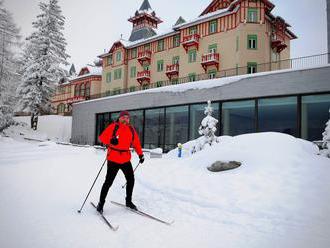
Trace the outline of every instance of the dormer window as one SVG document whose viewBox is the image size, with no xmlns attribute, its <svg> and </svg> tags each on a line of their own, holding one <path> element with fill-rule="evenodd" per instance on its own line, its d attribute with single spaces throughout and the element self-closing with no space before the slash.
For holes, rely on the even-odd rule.
<svg viewBox="0 0 330 248">
<path fill-rule="evenodd" d="M 250 23 L 257 23 L 258 21 L 258 10 L 255 8 L 248 8 L 248 20 L 246 20 Z"/>
<path fill-rule="evenodd" d="M 197 26 L 194 26 L 189 28 L 189 33 L 190 35 L 197 34 Z"/>
<path fill-rule="evenodd" d="M 120 51 L 119 50 L 116 54 L 116 61 L 119 62 L 122 60 L 122 52 Z"/>
</svg>

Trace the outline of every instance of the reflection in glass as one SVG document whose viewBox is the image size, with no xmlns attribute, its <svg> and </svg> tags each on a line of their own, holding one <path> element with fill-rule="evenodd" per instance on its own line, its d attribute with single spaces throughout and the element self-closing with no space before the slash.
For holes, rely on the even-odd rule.
<svg viewBox="0 0 330 248">
<path fill-rule="evenodd" d="M 262 99 L 258 100 L 258 113 L 259 121 L 258 126 L 260 132 L 264 132 L 271 131 L 284 133 L 296 136 L 298 135 L 297 126 L 297 97 L 285 97 L 283 98 L 278 98 Z"/>
<path fill-rule="evenodd" d="M 203 104 L 197 104 L 191 105 L 190 110 L 190 129 L 189 140 L 192 140 L 197 138 L 201 136 L 198 132 L 199 126 L 201 125 L 201 121 L 207 116 L 204 113 L 207 103 Z M 212 104 L 213 112 L 212 116 L 217 119 L 219 118 L 219 105 L 218 103 L 214 103 Z M 220 131 L 220 120 L 217 125 L 217 130 L 216 135 L 219 135 Z"/>
<path fill-rule="evenodd" d="M 129 111 L 130 115 L 130 123 L 135 129 L 139 136 L 139 138 L 142 144 L 143 130 L 143 110 L 139 110 L 137 111 Z"/>
<path fill-rule="evenodd" d="M 158 147 L 163 148 L 164 142 L 164 114 L 165 110 L 164 108 L 161 108 L 157 109 L 145 110 L 145 130 L 144 143 L 144 147 L 149 149 L 160 148 Z"/>
<path fill-rule="evenodd" d="M 242 134 L 255 132 L 255 100 L 250 100 L 248 101 L 244 101 L 226 102 L 222 104 L 222 117 L 223 131 L 223 135 L 228 135 L 233 136 Z"/>
<path fill-rule="evenodd" d="M 302 96 L 302 106 L 301 110 L 302 114 L 302 119 L 301 124 L 302 132 L 301 134 L 303 139 L 306 139 L 312 141 L 318 140 L 322 140 L 322 133 L 324 132 L 326 124 L 330 117 L 329 115 L 330 101 L 330 93 L 325 95 L 318 95 Z"/>
<path fill-rule="evenodd" d="M 164 150 L 167 151 L 172 149 L 176 147 L 178 142 L 179 143 L 184 143 L 188 141 L 188 106 L 181 106 L 177 107 L 172 107 L 166 108 L 166 117 L 165 124 L 166 122 L 165 137 L 165 146 Z"/>
</svg>

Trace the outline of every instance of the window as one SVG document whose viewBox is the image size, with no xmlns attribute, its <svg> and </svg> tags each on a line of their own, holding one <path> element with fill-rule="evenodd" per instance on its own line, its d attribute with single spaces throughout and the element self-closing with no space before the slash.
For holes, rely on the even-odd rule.
<svg viewBox="0 0 330 248">
<path fill-rule="evenodd" d="M 324 131 L 326 122 L 329 120 L 330 116 L 329 117 L 330 101 L 330 94 L 323 94 L 321 95 L 314 95 L 302 96 L 301 117 L 301 137 L 310 141 L 322 140 L 322 134 Z"/>
<path fill-rule="evenodd" d="M 121 93 L 121 88 L 117 87 L 118 88 L 114 88 L 113 93 L 113 95 L 117 95 Z"/>
<path fill-rule="evenodd" d="M 74 96 L 79 96 L 80 92 L 80 85 L 76 85 L 75 88 Z"/>
<path fill-rule="evenodd" d="M 173 56 L 172 63 L 173 64 L 179 64 L 180 57 L 179 56 L 175 56 L 174 58 Z"/>
<path fill-rule="evenodd" d="M 162 148 L 164 144 L 164 130 L 165 126 L 164 123 L 165 113 L 165 109 L 163 108 L 157 108 L 159 109 L 154 109 L 146 110 L 145 113 L 145 130 L 149 130 L 144 133 L 144 147 L 150 149 L 158 148 Z"/>
<path fill-rule="evenodd" d="M 130 76 L 131 78 L 135 78 L 136 76 L 136 67 L 134 66 L 133 65 L 130 69 Z"/>
<path fill-rule="evenodd" d="M 149 51 L 150 49 L 150 44 L 146 44 L 144 47 L 145 51 Z"/>
<path fill-rule="evenodd" d="M 133 59 L 137 57 L 137 48 L 135 48 L 131 50 L 131 58 Z"/>
<path fill-rule="evenodd" d="M 213 79 L 216 78 L 216 70 L 210 70 L 208 73 L 208 77 L 209 79 Z"/>
<path fill-rule="evenodd" d="M 112 78 L 112 76 L 111 72 L 107 72 L 109 73 L 106 73 L 106 83 L 110 83 Z"/>
<path fill-rule="evenodd" d="M 257 73 L 257 63 L 253 62 L 248 62 L 247 65 L 247 74 L 250 74 Z"/>
<path fill-rule="evenodd" d="M 195 73 L 191 73 L 187 76 L 189 77 L 189 82 L 193 82 L 196 81 L 196 74 Z"/>
<path fill-rule="evenodd" d="M 190 35 L 197 34 L 197 26 L 193 26 L 195 27 L 190 27 L 189 29 L 189 33 Z"/>
<path fill-rule="evenodd" d="M 136 89 L 136 87 L 134 86 L 132 86 L 129 88 L 129 92 L 134 92 Z"/>
<path fill-rule="evenodd" d="M 247 101 L 242 101 L 224 102 L 222 105 L 222 115 L 223 135 L 228 135 L 233 136 L 247 133 L 251 133 L 255 132 L 255 100 L 249 100 Z"/>
<path fill-rule="evenodd" d="M 217 20 L 215 20 L 210 22 L 209 23 L 209 32 L 210 34 L 218 32 L 217 31 Z"/>
<path fill-rule="evenodd" d="M 187 142 L 188 138 L 188 128 L 189 120 L 188 116 L 189 110 L 188 106 L 179 106 L 177 107 L 170 107 L 166 108 L 165 131 L 165 149 L 163 150 L 167 151 L 176 147 L 178 143 L 183 143 Z"/>
<path fill-rule="evenodd" d="M 85 96 L 85 86 L 84 82 L 81 86 L 80 91 L 80 96 Z"/>
<path fill-rule="evenodd" d="M 189 140 L 192 140 L 197 138 L 201 136 L 198 132 L 199 126 L 201 125 L 201 121 L 205 118 L 205 116 L 204 112 L 207 105 L 206 103 L 204 104 L 195 104 L 191 105 L 190 110 L 190 129 Z M 217 103 L 212 103 L 211 105 L 213 109 L 213 113 L 212 116 L 217 119 L 219 118 L 219 104 Z M 219 122 L 216 127 L 217 129 L 216 135 L 220 134 L 219 133 L 220 127 Z"/>
<path fill-rule="evenodd" d="M 86 83 L 85 96 L 90 96 L 90 87 L 91 87 L 90 83 Z"/>
<path fill-rule="evenodd" d="M 217 44 L 211 44 L 213 45 L 209 45 L 208 50 L 209 53 L 216 53 L 217 51 Z"/>
<path fill-rule="evenodd" d="M 247 21 L 251 23 L 255 23 L 258 22 L 258 10 L 255 8 L 248 8 L 248 19 Z"/>
<path fill-rule="evenodd" d="M 259 132 L 266 132 L 271 131 L 284 133 L 292 135 L 296 137 L 298 133 L 297 126 L 297 97 L 284 97 L 280 98 L 274 98 L 262 99 L 258 100 L 258 126 Z"/>
<path fill-rule="evenodd" d="M 165 49 L 164 44 L 164 40 L 159 40 L 158 43 L 157 51 L 159 52 L 164 50 Z"/>
<path fill-rule="evenodd" d="M 114 80 L 121 79 L 122 69 L 120 68 L 121 69 L 116 69 L 114 72 Z"/>
<path fill-rule="evenodd" d="M 196 62 L 197 54 L 197 50 L 195 49 L 191 50 L 190 50 L 188 54 L 188 62 L 191 63 Z"/>
<path fill-rule="evenodd" d="M 106 65 L 112 65 L 112 54 L 110 54 L 109 57 L 106 58 Z"/>
<path fill-rule="evenodd" d="M 62 103 L 58 105 L 57 108 L 57 113 L 64 113 L 65 111 L 65 105 Z"/>
<path fill-rule="evenodd" d="M 163 82 L 161 81 L 157 81 L 156 83 L 156 87 L 162 87 L 163 86 Z"/>
<path fill-rule="evenodd" d="M 150 88 L 149 85 L 150 84 L 145 84 L 143 85 L 142 86 L 142 90 L 146 90 Z"/>
<path fill-rule="evenodd" d="M 248 45 L 247 47 L 248 49 L 257 50 L 257 35 L 248 35 L 247 42 L 248 40 Z"/>
<path fill-rule="evenodd" d="M 158 62 L 157 60 L 157 72 L 162 72 L 164 68 L 164 61 L 163 60 L 159 60 Z"/>
<path fill-rule="evenodd" d="M 122 60 L 122 52 L 120 51 L 116 53 L 116 61 L 119 62 Z"/>
<path fill-rule="evenodd" d="M 179 47 L 180 45 L 180 35 L 177 35 L 173 37 L 173 47 Z"/>
</svg>

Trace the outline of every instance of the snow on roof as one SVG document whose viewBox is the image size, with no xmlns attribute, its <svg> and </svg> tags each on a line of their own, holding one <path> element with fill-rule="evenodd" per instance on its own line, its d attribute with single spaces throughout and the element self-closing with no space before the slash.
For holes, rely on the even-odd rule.
<svg viewBox="0 0 330 248">
<path fill-rule="evenodd" d="M 326 67 L 330 67 L 330 63 L 322 66 L 308 67 L 296 69 L 288 69 L 273 71 L 242 75 L 222 78 L 211 79 L 185 83 L 177 85 L 173 85 L 150 89 L 133 92 L 101 98 L 80 102 L 75 104 L 87 104 L 94 101 L 101 101 L 106 99 L 115 98 L 131 95 L 151 93 L 170 92 L 184 92 L 190 90 L 199 90 L 219 87 L 233 83 L 238 82 L 246 78 L 251 78 L 269 75 L 278 74 L 289 72 L 299 71 Z"/>
<path fill-rule="evenodd" d="M 89 72 L 89 73 L 82 74 L 82 75 L 71 78 L 70 81 L 71 81 L 87 77 L 92 76 L 101 76 L 102 74 L 102 67 L 99 67 L 88 65 L 84 67 L 80 70 L 80 71 L 85 68 L 87 68 Z"/>
</svg>

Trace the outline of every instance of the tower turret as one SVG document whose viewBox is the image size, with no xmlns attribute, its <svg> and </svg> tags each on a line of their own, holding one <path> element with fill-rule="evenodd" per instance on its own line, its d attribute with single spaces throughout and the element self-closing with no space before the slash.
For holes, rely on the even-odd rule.
<svg viewBox="0 0 330 248">
<path fill-rule="evenodd" d="M 157 34 L 155 30 L 156 29 L 158 28 L 158 24 L 162 23 L 161 19 L 157 17 L 155 11 L 153 11 L 148 0 L 144 0 L 139 10 L 135 12 L 134 16 L 128 19 L 128 21 L 133 23 L 133 27 L 132 32 L 129 39 L 132 42 L 137 40 L 144 39 L 151 37 Z"/>
</svg>

